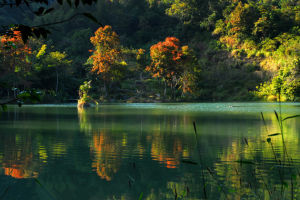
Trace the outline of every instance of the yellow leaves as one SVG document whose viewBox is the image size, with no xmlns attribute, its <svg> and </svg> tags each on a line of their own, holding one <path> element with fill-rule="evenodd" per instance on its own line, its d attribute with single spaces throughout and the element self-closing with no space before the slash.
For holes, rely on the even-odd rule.
<svg viewBox="0 0 300 200">
<path fill-rule="evenodd" d="M 125 61 L 121 61 L 119 64 L 123 66 L 127 66 L 127 63 Z"/>
<path fill-rule="evenodd" d="M 44 146 L 40 146 L 38 151 L 40 160 L 44 163 L 47 163 L 48 154 L 46 148 Z"/>
<path fill-rule="evenodd" d="M 36 58 L 38 58 L 43 55 L 44 55 L 47 47 L 46 43 L 45 45 L 44 43 L 36 56 Z"/>
<path fill-rule="evenodd" d="M 143 49 L 138 49 L 136 54 L 136 58 L 137 60 L 141 60 L 145 54 L 146 51 Z"/>
<path fill-rule="evenodd" d="M 52 58 L 58 61 L 62 61 L 66 56 L 66 54 L 65 53 L 61 53 L 61 52 L 56 51 L 54 52 L 50 52 L 50 54 L 49 54 L 51 58 Z"/>
<path fill-rule="evenodd" d="M 189 50 L 189 47 L 186 45 L 181 47 L 182 52 L 184 55 L 188 54 Z"/>
</svg>

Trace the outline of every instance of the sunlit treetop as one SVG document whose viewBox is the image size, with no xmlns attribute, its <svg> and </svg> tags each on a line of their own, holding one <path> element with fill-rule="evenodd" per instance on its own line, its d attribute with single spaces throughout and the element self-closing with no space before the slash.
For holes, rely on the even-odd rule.
<svg viewBox="0 0 300 200">
<path fill-rule="evenodd" d="M 15 70 L 20 67 L 22 68 L 26 66 L 30 63 L 28 57 L 31 53 L 32 55 L 32 50 L 29 45 L 24 43 L 21 36 L 21 32 L 19 31 L 13 31 L 13 35 L 2 36 L 0 41 L 0 51 L 4 57 L 3 62 L 6 63 L 5 65 L 14 70 Z"/>
<path fill-rule="evenodd" d="M 20 54 L 22 53 L 31 54 L 32 52 L 31 48 L 27 47 L 29 46 L 25 44 L 24 43 L 21 36 L 21 32 L 19 31 L 13 31 L 13 33 L 12 35 L 2 36 L 1 39 L 1 51 L 3 50 L 7 52 L 8 51 L 10 50 L 14 50 L 15 54 Z"/>
<path fill-rule="evenodd" d="M 180 40 L 174 37 L 167 37 L 164 42 L 160 42 L 154 45 L 150 48 L 150 54 L 152 61 L 151 65 L 147 67 L 146 66 L 146 71 L 150 71 L 153 75 L 153 77 L 162 77 L 170 79 L 173 76 L 177 73 L 181 73 L 181 71 L 178 67 L 182 57 L 182 52 L 180 46 Z"/>
<path fill-rule="evenodd" d="M 93 66 L 91 71 L 101 75 L 103 79 L 107 81 L 117 79 L 119 72 L 119 68 L 122 64 L 121 53 L 121 48 L 120 44 L 119 37 L 116 32 L 113 31 L 111 26 L 107 25 L 99 28 L 95 33 L 95 35 L 89 39 L 94 46 L 93 55 L 90 56 L 89 60 L 92 61 Z"/>
<path fill-rule="evenodd" d="M 91 43 L 96 47 L 96 51 L 106 51 L 107 49 L 111 49 L 117 47 L 119 47 L 120 43 L 119 40 L 119 36 L 113 31 L 111 26 L 107 25 L 103 27 L 101 27 L 95 32 L 95 36 L 90 38 Z"/>
</svg>

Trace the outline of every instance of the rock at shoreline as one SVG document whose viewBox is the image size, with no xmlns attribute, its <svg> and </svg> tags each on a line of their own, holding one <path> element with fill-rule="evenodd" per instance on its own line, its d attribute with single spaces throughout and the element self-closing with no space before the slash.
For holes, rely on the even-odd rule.
<svg viewBox="0 0 300 200">
<path fill-rule="evenodd" d="M 78 100 L 78 102 L 77 107 L 82 108 L 86 108 L 91 107 L 91 104 L 89 102 Z"/>
</svg>

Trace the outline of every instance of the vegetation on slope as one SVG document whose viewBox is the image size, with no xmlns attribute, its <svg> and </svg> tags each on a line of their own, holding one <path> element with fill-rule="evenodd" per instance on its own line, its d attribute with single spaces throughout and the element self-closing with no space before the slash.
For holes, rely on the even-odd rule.
<svg viewBox="0 0 300 200">
<path fill-rule="evenodd" d="M 299 2 L 295 0 L 222 0 L 205 1 L 183 0 L 150 0 L 142 1 L 138 0 L 116 1 L 105 0 L 97 2 L 90 7 L 81 3 L 77 6 L 61 5 L 55 2 L 51 5 L 56 9 L 47 15 L 35 16 L 18 11 L 15 19 L 2 8 L 0 11 L 7 16 L 7 21 L 16 21 L 29 25 L 51 23 L 72 17 L 78 13 L 91 13 L 100 23 L 108 25 L 102 27 L 90 20 L 79 16 L 66 23 L 61 23 L 47 27 L 51 32 L 47 40 L 30 38 L 25 44 L 18 36 L 1 36 L 0 58 L 2 62 L 0 67 L 1 97 L 8 98 L 25 89 L 35 89 L 41 91 L 43 102 L 64 102 L 78 98 L 78 90 L 85 81 L 91 81 L 90 97 L 98 101 L 117 101 L 138 102 L 161 101 L 239 101 L 264 99 L 269 100 L 278 100 L 278 93 L 282 100 L 291 101 L 299 100 L 300 94 L 299 70 L 300 28 Z M 97 33 L 104 28 L 115 34 L 115 39 L 99 36 L 96 42 Z"/>
</svg>

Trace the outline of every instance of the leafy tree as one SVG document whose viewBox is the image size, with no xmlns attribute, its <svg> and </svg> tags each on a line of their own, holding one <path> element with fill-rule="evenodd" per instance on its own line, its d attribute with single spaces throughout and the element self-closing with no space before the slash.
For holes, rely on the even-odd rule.
<svg viewBox="0 0 300 200">
<path fill-rule="evenodd" d="M 122 60 L 121 47 L 117 33 L 113 31 L 111 26 L 107 25 L 99 28 L 95 33 L 95 36 L 91 37 L 90 40 L 94 47 L 93 54 L 89 57 L 89 61 L 92 63 L 92 67 L 91 72 L 96 73 L 99 79 L 103 80 L 104 84 L 105 96 L 108 97 L 110 88 L 113 81 L 119 80 L 123 76 L 124 66 L 127 64 Z"/>
<path fill-rule="evenodd" d="M 197 80 L 201 71 L 200 69 L 200 65 L 198 64 L 198 60 L 195 55 L 195 52 L 187 46 L 182 46 L 182 60 L 181 64 L 183 65 L 184 69 L 183 73 L 181 76 L 179 84 L 179 87 L 182 91 L 182 96 L 185 96 L 187 93 L 191 94 L 195 94 L 197 89 Z"/>
<path fill-rule="evenodd" d="M 143 49 L 138 49 L 136 53 L 137 69 L 140 73 L 140 79 L 143 80 L 143 72 L 147 62 L 146 51 Z"/>
<path fill-rule="evenodd" d="M 23 89 L 30 84 L 26 80 L 26 76 L 30 72 L 31 68 L 31 63 L 30 65 L 29 57 L 32 53 L 30 46 L 24 43 L 21 37 L 21 33 L 15 30 L 13 35 L 3 36 L 1 38 L 0 48 L 1 60 L 1 65 L 0 69 L 2 72 L 1 79 L 4 79 L 8 88 L 13 88 L 14 94 L 14 99 L 17 95 L 16 91 L 19 86 L 23 86 Z M 9 96 L 9 91 L 8 94 Z"/>
<path fill-rule="evenodd" d="M 229 32 L 229 34 L 234 34 L 238 33 L 247 35 L 251 35 L 254 22 L 258 20 L 259 14 L 257 7 L 251 4 L 244 3 L 244 5 L 240 0 L 234 9 L 227 18 L 228 18 L 228 23 L 226 24 L 230 27 Z"/>
<path fill-rule="evenodd" d="M 43 76 L 43 78 L 40 83 L 39 87 L 45 87 L 41 89 L 47 89 L 45 88 L 51 89 L 55 91 L 55 95 L 58 95 L 59 92 L 63 92 L 64 90 L 63 86 L 66 84 L 68 78 L 66 78 L 67 74 L 70 76 L 71 72 L 70 66 L 72 62 L 72 61 L 67 59 L 67 55 L 65 52 L 53 51 L 48 52 L 46 51 L 47 47 L 48 46 L 44 44 L 37 53 L 36 55 L 35 66 L 35 70 L 37 71 L 37 75 L 42 76 Z"/>
<path fill-rule="evenodd" d="M 56 52 L 51 52 L 46 56 L 45 61 L 48 65 L 48 67 L 53 68 L 51 67 L 55 68 L 56 79 L 56 83 L 55 90 L 56 94 L 58 93 L 59 83 L 59 74 L 64 72 L 62 68 L 67 66 L 71 64 L 71 61 L 66 59 L 66 53 L 62 53 L 58 51 L 54 51 Z"/>
<path fill-rule="evenodd" d="M 153 75 L 151 76 L 161 78 L 165 83 L 164 97 L 166 94 L 166 86 L 169 85 L 171 89 L 171 98 L 174 99 L 175 97 L 175 92 L 180 83 L 182 76 L 185 71 L 185 65 L 183 56 L 184 56 L 182 48 L 181 48 L 179 39 L 172 37 L 166 37 L 165 41 L 157 43 L 150 48 L 150 55 L 152 61 L 150 65 L 146 67 L 146 71 L 148 71 Z M 187 54 L 187 45 L 183 49 Z"/>
</svg>

